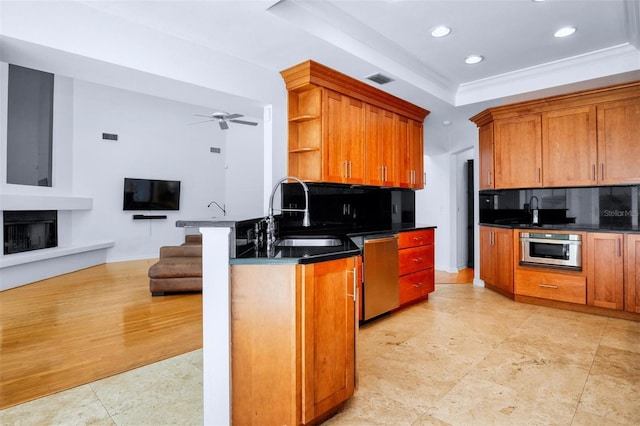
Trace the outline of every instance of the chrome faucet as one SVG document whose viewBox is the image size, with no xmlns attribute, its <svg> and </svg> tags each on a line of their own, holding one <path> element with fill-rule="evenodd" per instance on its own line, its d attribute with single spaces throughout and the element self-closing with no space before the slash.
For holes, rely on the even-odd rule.
<svg viewBox="0 0 640 426">
<path fill-rule="evenodd" d="M 309 204 L 309 191 L 307 185 L 297 177 L 288 176 L 279 180 L 275 185 L 271 193 L 269 200 L 269 204 L 268 217 L 266 218 L 267 224 L 267 250 L 270 250 L 272 245 L 275 241 L 275 224 L 273 202 L 274 196 L 277 189 L 282 183 L 288 180 L 294 180 L 302 185 L 305 196 L 305 209 L 282 208 L 281 211 L 286 212 L 304 212 L 302 224 L 303 227 L 310 227 Z"/>
</svg>

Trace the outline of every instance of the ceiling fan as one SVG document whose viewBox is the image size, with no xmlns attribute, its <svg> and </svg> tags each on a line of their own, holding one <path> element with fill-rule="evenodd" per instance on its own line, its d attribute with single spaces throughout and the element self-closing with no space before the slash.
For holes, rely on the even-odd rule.
<svg viewBox="0 0 640 426">
<path fill-rule="evenodd" d="M 209 115 L 195 114 L 197 116 L 202 117 L 206 117 L 209 119 L 191 124 L 196 124 L 206 122 L 214 121 L 218 121 L 221 129 L 225 130 L 229 128 L 228 122 L 246 125 L 256 126 L 259 123 L 249 121 L 241 120 L 237 120 L 244 115 L 236 113 L 232 114 L 224 112 L 216 112 Z"/>
</svg>

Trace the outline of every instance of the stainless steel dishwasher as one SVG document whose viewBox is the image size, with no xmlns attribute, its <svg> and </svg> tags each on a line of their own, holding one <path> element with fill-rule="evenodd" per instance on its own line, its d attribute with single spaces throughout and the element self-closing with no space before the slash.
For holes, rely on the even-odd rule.
<svg viewBox="0 0 640 426">
<path fill-rule="evenodd" d="M 364 238 L 363 263 L 364 268 L 363 285 L 363 321 L 368 320 L 397 308 L 399 304 L 399 272 L 398 249 L 398 235 L 388 235 L 368 236 Z"/>
</svg>

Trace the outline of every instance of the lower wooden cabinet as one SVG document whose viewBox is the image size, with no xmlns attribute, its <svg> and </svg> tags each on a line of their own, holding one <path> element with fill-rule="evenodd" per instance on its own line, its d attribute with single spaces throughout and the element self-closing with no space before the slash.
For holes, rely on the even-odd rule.
<svg viewBox="0 0 640 426">
<path fill-rule="evenodd" d="M 514 231 L 511 229 L 480 226 L 480 278 L 484 281 L 486 286 L 499 292 L 511 296 L 514 292 L 513 281 L 514 283 L 514 256 L 513 241 Z"/>
<path fill-rule="evenodd" d="M 529 269 L 516 269 L 514 289 L 515 294 L 566 302 L 581 304 L 586 304 L 586 277 L 579 275 L 572 275 Z"/>
<path fill-rule="evenodd" d="M 587 304 L 610 309 L 622 310 L 624 305 L 624 287 L 623 234 L 609 233 L 588 233 L 586 249 L 587 273 Z"/>
<path fill-rule="evenodd" d="M 625 310 L 629 312 L 640 313 L 640 234 L 626 234 L 625 239 Z"/>
<path fill-rule="evenodd" d="M 402 307 L 428 298 L 428 294 L 434 291 L 435 285 L 434 254 L 434 229 L 421 230 L 402 232 L 398 236 L 399 258 L 399 301 L 400 307 Z"/>
<path fill-rule="evenodd" d="M 246 425 L 286 425 L 309 424 L 339 408 L 354 393 L 355 371 L 355 333 L 356 327 L 355 304 L 359 256 L 307 265 L 284 264 L 278 265 L 233 265 L 231 269 L 232 397 L 232 423 Z"/>
</svg>

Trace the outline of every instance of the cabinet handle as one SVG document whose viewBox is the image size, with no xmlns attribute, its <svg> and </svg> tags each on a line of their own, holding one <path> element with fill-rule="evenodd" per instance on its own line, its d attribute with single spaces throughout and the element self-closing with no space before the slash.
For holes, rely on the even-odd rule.
<svg viewBox="0 0 640 426">
<path fill-rule="evenodd" d="M 558 289 L 558 286 L 556 285 L 540 284 L 539 283 L 539 287 L 553 289 Z"/>
<path fill-rule="evenodd" d="M 595 181 L 596 179 L 596 166 L 594 163 L 592 166 L 592 180 Z"/>
<path fill-rule="evenodd" d="M 416 288 L 422 287 L 423 285 L 423 283 L 421 282 L 419 282 L 413 285 Z"/>
<path fill-rule="evenodd" d="M 423 260 L 424 259 L 420 257 L 418 258 L 413 258 L 412 260 L 416 263 L 422 262 Z"/>
<path fill-rule="evenodd" d="M 352 279 L 353 287 L 353 293 L 351 294 L 347 293 L 347 296 L 351 296 L 353 299 L 355 303 L 357 299 L 357 265 L 353 270 L 349 271 L 346 271 L 347 274 L 352 273 L 353 273 L 353 281 Z"/>
<path fill-rule="evenodd" d="M 600 168 L 601 181 L 602 179 L 603 181 L 605 177 L 604 174 L 604 163 L 601 163 Z"/>
<path fill-rule="evenodd" d="M 541 183 L 541 169 L 539 166 L 537 169 L 538 179 L 538 183 Z"/>
<path fill-rule="evenodd" d="M 488 178 L 488 182 L 487 180 L 489 186 L 491 186 L 491 172 L 488 172 L 487 174 Z"/>
<path fill-rule="evenodd" d="M 352 162 L 350 161 L 348 161 L 348 177 L 351 178 L 352 176 Z"/>
<path fill-rule="evenodd" d="M 423 237 L 419 236 L 415 237 L 412 239 L 417 242 L 418 241 L 424 240 L 423 239 Z"/>
<path fill-rule="evenodd" d="M 619 237 L 617 240 L 617 253 L 618 257 L 621 257 L 622 253 L 621 246 L 621 240 Z"/>
</svg>

